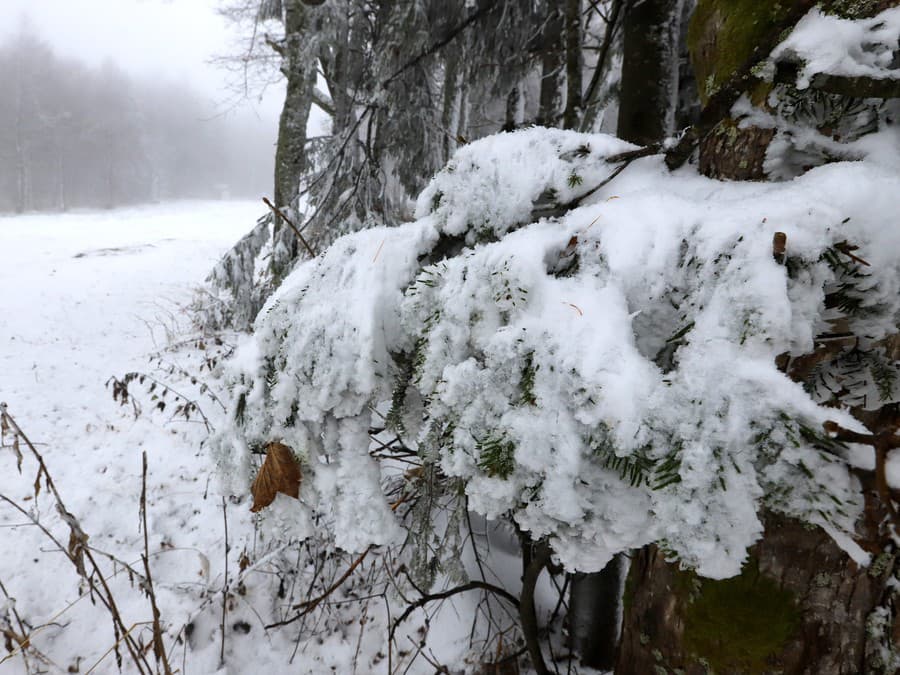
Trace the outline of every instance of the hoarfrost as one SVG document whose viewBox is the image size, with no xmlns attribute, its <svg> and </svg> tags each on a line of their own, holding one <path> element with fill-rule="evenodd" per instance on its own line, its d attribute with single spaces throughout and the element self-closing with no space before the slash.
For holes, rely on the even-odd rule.
<svg viewBox="0 0 900 675">
<path fill-rule="evenodd" d="M 818 406 L 814 396 L 775 367 L 778 354 L 807 354 L 825 325 L 825 293 L 839 278 L 824 256 L 838 242 L 852 241 L 871 263 L 865 329 L 872 340 L 894 331 L 900 311 L 900 234 L 883 216 L 900 211 L 895 169 L 873 161 L 833 164 L 782 184 L 727 184 L 683 172 L 668 174 L 657 157 L 638 160 L 615 181 L 560 218 L 530 221 L 536 205 L 547 194 L 563 205 L 592 190 L 612 169 L 602 158 L 633 147 L 608 136 L 533 129 L 477 141 L 460 151 L 419 197 L 418 221 L 390 229 L 378 228 L 343 237 L 318 259 L 300 265 L 258 316 L 255 335 L 230 374 L 236 421 L 215 439 L 221 458 L 233 462 L 255 445 L 278 438 L 302 453 L 307 474 L 303 503 L 326 517 L 339 546 L 356 550 L 400 536 L 380 485 L 380 468 L 368 452 L 372 411 L 403 404 L 397 432 L 422 458 L 464 482 L 470 508 L 493 519 L 508 514 L 534 538 L 547 537 L 558 559 L 569 569 L 596 571 L 618 552 L 653 542 L 704 576 L 720 578 L 738 573 L 748 548 L 763 534 L 758 512 L 765 506 L 824 527 L 847 548 L 862 506 L 861 489 L 844 458 L 822 451 L 815 432 L 827 418 L 860 429 L 846 411 Z M 791 266 L 773 258 L 773 234 L 786 232 Z M 458 254 L 442 258 L 448 240 L 463 241 Z"/>
</svg>

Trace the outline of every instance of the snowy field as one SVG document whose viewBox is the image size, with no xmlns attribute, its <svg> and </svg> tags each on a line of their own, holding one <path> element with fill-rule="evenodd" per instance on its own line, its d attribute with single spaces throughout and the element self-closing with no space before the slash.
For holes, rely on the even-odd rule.
<svg viewBox="0 0 900 675">
<path fill-rule="evenodd" d="M 185 202 L 120 210 L 0 218 L 0 399 L 42 455 L 67 509 L 78 518 L 92 546 L 140 569 L 143 540 L 139 516 L 143 450 L 148 458 L 147 499 L 149 547 L 160 605 L 166 620 L 182 626 L 207 599 L 207 590 L 222 583 L 224 552 L 222 501 L 216 492 L 209 461 L 199 445 L 207 433 L 199 420 L 175 422 L 167 412 L 135 418 L 132 407 L 117 404 L 105 384 L 110 376 L 136 370 L 151 370 L 147 357 L 190 328 L 183 307 L 218 257 L 254 224 L 264 207 L 256 202 Z M 0 649 L 0 674 L 32 672 L 115 672 L 114 635 L 108 612 L 88 594 L 79 595 L 79 579 L 72 564 L 37 527 L 7 501 L 0 501 L 0 625 L 15 612 L 33 636 L 33 648 L 25 658 Z M 44 484 L 35 499 L 36 462 L 27 452 L 19 472 L 13 448 L 0 448 L 0 495 L 27 510 L 64 543 L 69 535 Z M 149 603 L 122 567 L 101 560 L 126 626 L 151 619 Z M 210 646 L 208 660 L 202 657 L 204 644 L 197 644 L 196 656 L 183 672 L 202 673 L 216 671 L 221 644 Z M 182 668 L 185 639 L 168 637 L 173 668 Z M 230 525 L 240 537 L 241 515 L 228 513 Z M 147 624 L 138 624 L 133 631 L 148 643 Z M 207 399 L 203 411 L 214 416 L 213 404 Z"/>
<path fill-rule="evenodd" d="M 66 510 L 78 520 L 121 615 L 121 624 L 145 650 L 146 672 L 165 672 L 152 656 L 152 605 L 140 585 L 146 549 L 171 671 L 194 674 L 387 672 L 385 649 L 387 622 L 382 601 L 342 607 L 348 628 L 339 632 L 317 625 L 266 631 L 266 624 L 293 614 L 291 598 L 304 597 L 305 588 L 291 586 L 285 600 L 275 569 L 296 569 L 297 544 L 288 550 L 257 529 L 246 498 L 230 496 L 204 443 L 209 431 L 197 412 L 188 421 L 176 414 L 176 392 L 198 403 L 211 428 L 225 428 L 224 409 L 209 394 L 222 393 L 222 382 L 202 367 L 205 359 L 228 351 L 232 337 L 222 347 L 208 341 L 199 347 L 186 306 L 217 259 L 255 223 L 262 210 L 256 202 L 187 202 L 119 210 L 0 218 L 0 400 L 42 457 Z M 20 443 L 21 471 L 7 430 L 0 461 L 0 674 L 138 672 L 101 598 L 81 579 L 63 549 L 70 547 L 70 532 L 45 477 L 32 453 Z M 454 661 L 468 642 L 468 622 L 458 620 L 475 612 L 475 600 L 466 594 L 430 616 L 440 658 Z M 412 673 L 434 672 L 415 648 L 416 639 L 403 635 L 391 668 Z M 146 373 L 144 385 L 132 380 L 127 404 L 113 400 L 111 380 L 131 372 Z M 497 550 L 502 585 L 517 593 L 519 561 Z M 147 455 L 146 493 L 147 541 L 145 546 L 141 509 L 143 452 Z M 538 603 L 550 606 L 549 581 L 538 587 Z M 418 611 L 404 625 L 416 636 Z M 173 388 L 168 397 L 155 399 L 166 384 Z M 223 618 L 223 590 L 231 589 Z M 122 671 L 116 666 L 116 645 L 122 657 Z M 161 382 L 151 393 L 151 377 Z M 21 636 L 30 638 L 23 651 Z"/>
</svg>

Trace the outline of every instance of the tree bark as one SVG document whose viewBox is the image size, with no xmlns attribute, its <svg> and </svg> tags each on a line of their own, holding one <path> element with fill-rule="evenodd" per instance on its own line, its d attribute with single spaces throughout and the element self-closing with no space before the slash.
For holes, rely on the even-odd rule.
<svg viewBox="0 0 900 675">
<path fill-rule="evenodd" d="M 615 665 L 616 649 L 619 633 L 622 582 L 625 571 L 623 556 L 616 556 L 601 572 L 589 574 L 574 573 L 570 579 L 569 622 L 570 645 L 573 651 L 579 654 L 584 665 L 603 671 L 611 671 Z"/>
<path fill-rule="evenodd" d="M 574 129 L 578 128 L 582 111 L 582 42 L 581 19 L 581 0 L 566 0 L 565 11 L 566 104 L 563 117 L 563 127 L 567 129 Z"/>
<path fill-rule="evenodd" d="M 624 16 L 624 45 L 617 136 L 644 146 L 660 141 L 673 131 L 678 79 L 679 31 L 682 0 L 645 0 L 631 3 Z"/>
<path fill-rule="evenodd" d="M 780 515 L 766 514 L 764 538 L 751 548 L 749 558 L 740 576 L 720 581 L 706 580 L 677 568 L 655 545 L 645 548 L 634 557 L 626 591 L 626 610 L 616 673 L 622 675 L 677 671 L 690 675 L 704 675 L 709 672 L 739 674 L 759 673 L 852 675 L 880 672 L 874 650 L 867 651 L 867 620 L 885 600 L 894 564 L 894 555 L 883 551 L 869 568 L 861 568 L 820 528 L 807 526 Z M 868 519 L 861 536 L 866 545 L 877 547 L 877 519 Z"/>
<path fill-rule="evenodd" d="M 280 208 L 290 208 L 298 195 L 301 180 L 307 168 L 306 156 L 307 126 L 316 79 L 316 64 L 304 48 L 305 30 L 307 26 L 309 11 L 300 2 L 288 2 L 285 7 L 285 39 L 281 49 L 283 59 L 282 70 L 286 78 L 286 95 L 280 118 L 275 160 L 274 193 L 274 203 Z M 276 216 L 275 220 L 273 240 L 276 249 L 271 261 L 272 274 L 277 283 L 286 275 L 299 252 L 299 242 L 291 229 Z"/>
<path fill-rule="evenodd" d="M 522 588 L 519 601 L 520 622 L 527 649 L 531 658 L 533 668 L 537 675 L 551 675 L 542 655 L 534 595 L 535 587 L 538 579 L 544 569 L 550 561 L 551 551 L 548 545 L 543 542 L 533 542 L 523 538 L 523 573 Z"/>
<path fill-rule="evenodd" d="M 538 116 L 536 121 L 540 125 L 550 127 L 556 126 L 560 111 L 562 79 L 565 65 L 565 52 L 563 44 L 564 20 L 563 14 L 554 3 L 550 3 L 548 15 L 541 36 L 540 46 L 541 56 L 541 75 Z"/>
<path fill-rule="evenodd" d="M 306 131 L 315 80 L 315 63 L 304 63 L 303 41 L 306 24 L 306 11 L 300 3 L 292 2 L 285 7 L 285 35 L 283 71 L 286 78 L 286 95 L 279 122 L 278 144 L 276 149 L 274 203 L 279 207 L 290 206 L 297 193 L 302 175 L 306 168 Z"/>
</svg>

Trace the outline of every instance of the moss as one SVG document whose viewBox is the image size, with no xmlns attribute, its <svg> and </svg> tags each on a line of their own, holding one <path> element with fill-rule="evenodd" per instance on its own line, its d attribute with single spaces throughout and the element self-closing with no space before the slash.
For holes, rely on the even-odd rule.
<svg viewBox="0 0 900 675">
<path fill-rule="evenodd" d="M 755 48 L 772 29 L 782 21 L 791 9 L 792 3 L 784 0 L 699 0 L 689 27 L 688 44 L 697 79 L 701 100 L 704 104 L 752 55 Z M 846 18 L 857 19 L 870 17 L 896 4 L 896 0 L 827 0 L 821 4 L 824 11 Z"/>
<path fill-rule="evenodd" d="M 828 574 L 822 573 L 818 573 L 813 579 L 813 583 L 817 586 L 821 588 L 826 588 L 831 586 L 832 582 L 831 578 Z"/>
<path fill-rule="evenodd" d="M 760 573 L 756 561 L 751 559 L 739 576 L 721 581 L 703 580 L 694 600 L 686 606 L 685 617 L 684 648 L 716 672 L 762 673 L 771 671 L 770 657 L 778 653 L 799 626 L 800 613 L 791 594 Z"/>
<path fill-rule="evenodd" d="M 776 0 L 699 0 L 689 27 L 688 43 L 699 86 L 701 99 L 704 104 L 751 56 L 756 46 L 789 11 L 791 3 L 783 3 Z"/>
</svg>

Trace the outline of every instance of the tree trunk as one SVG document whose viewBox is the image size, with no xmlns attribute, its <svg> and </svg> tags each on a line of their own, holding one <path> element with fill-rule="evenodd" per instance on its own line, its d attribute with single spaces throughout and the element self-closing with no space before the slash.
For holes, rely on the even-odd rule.
<svg viewBox="0 0 900 675">
<path fill-rule="evenodd" d="M 603 671 L 611 671 L 615 665 L 616 649 L 619 633 L 622 582 L 625 572 L 624 558 L 617 555 L 601 572 L 589 574 L 576 573 L 571 576 L 569 608 L 568 612 L 570 644 L 573 651 L 579 655 L 584 665 Z"/>
<path fill-rule="evenodd" d="M 873 613 L 886 599 L 895 556 L 883 551 L 869 568 L 860 568 L 824 531 L 778 515 L 766 515 L 764 538 L 751 548 L 749 558 L 739 577 L 718 581 L 703 579 L 666 561 L 666 555 L 653 545 L 642 550 L 633 560 L 626 590 L 626 609 L 616 675 L 681 672 L 687 675 L 758 673 L 852 675 L 893 671 L 880 670 L 878 649 L 867 649 L 867 634 L 874 634 Z M 865 545 L 877 545 L 876 527 L 869 521 L 863 534 Z"/>
<path fill-rule="evenodd" d="M 566 0 L 565 9 L 566 77 L 566 104 L 563 117 L 563 127 L 567 129 L 574 129 L 578 128 L 582 111 L 582 53 L 581 0 Z"/>
<path fill-rule="evenodd" d="M 275 204 L 280 207 L 290 205 L 297 193 L 301 178 L 306 168 L 306 130 L 312 99 L 312 93 L 315 82 L 315 63 L 304 63 L 305 54 L 303 49 L 304 31 L 306 24 L 305 11 L 300 3 L 288 3 L 285 10 L 285 39 L 282 70 L 286 77 L 286 96 L 279 122 L 279 128 L 275 168 Z"/>
<path fill-rule="evenodd" d="M 658 141 L 672 133 L 677 96 L 680 24 L 682 0 L 645 0 L 630 4 L 624 18 L 624 45 L 617 135 L 622 139 L 643 145 Z"/>
<path fill-rule="evenodd" d="M 618 136 L 641 145 L 660 141 L 671 131 L 678 81 L 679 30 L 683 0 L 648 0 L 629 6 L 624 18 L 625 42 Z M 618 555 L 599 573 L 573 575 L 570 593 L 570 640 L 573 651 L 579 654 L 584 664 L 597 669 L 611 669 L 615 659 L 621 603 L 621 583 L 625 561 Z M 566 28 L 574 23 L 573 10 L 579 3 L 567 0 Z M 568 99 L 564 120 L 568 129 L 573 120 Z M 615 21 L 621 5 L 616 3 L 611 21 Z M 567 74 L 572 72 L 574 64 L 567 60 Z M 580 63 L 577 83 L 580 107 Z M 567 46 L 571 46 L 571 33 L 567 31 Z M 609 30 L 607 38 L 611 38 L 613 31 Z M 569 81 L 569 96 L 572 91 Z"/>
<path fill-rule="evenodd" d="M 304 48 L 307 11 L 300 2 L 288 2 L 285 8 L 285 39 L 281 53 L 283 61 L 282 70 L 286 78 L 286 95 L 280 118 L 275 160 L 274 201 L 277 207 L 291 207 L 298 195 L 301 180 L 307 168 L 306 156 L 307 126 L 316 78 L 316 64 Z M 278 283 L 288 273 L 299 252 L 299 243 L 291 228 L 276 217 L 273 240 L 275 251 L 271 259 L 272 278 Z"/>
<path fill-rule="evenodd" d="M 538 116 L 536 121 L 538 125 L 550 127 L 556 126 L 560 111 L 562 79 L 565 65 L 565 50 L 563 44 L 564 18 L 562 13 L 554 3 L 550 3 L 548 15 L 541 36 L 540 44 L 541 60 L 541 75 Z"/>
</svg>

